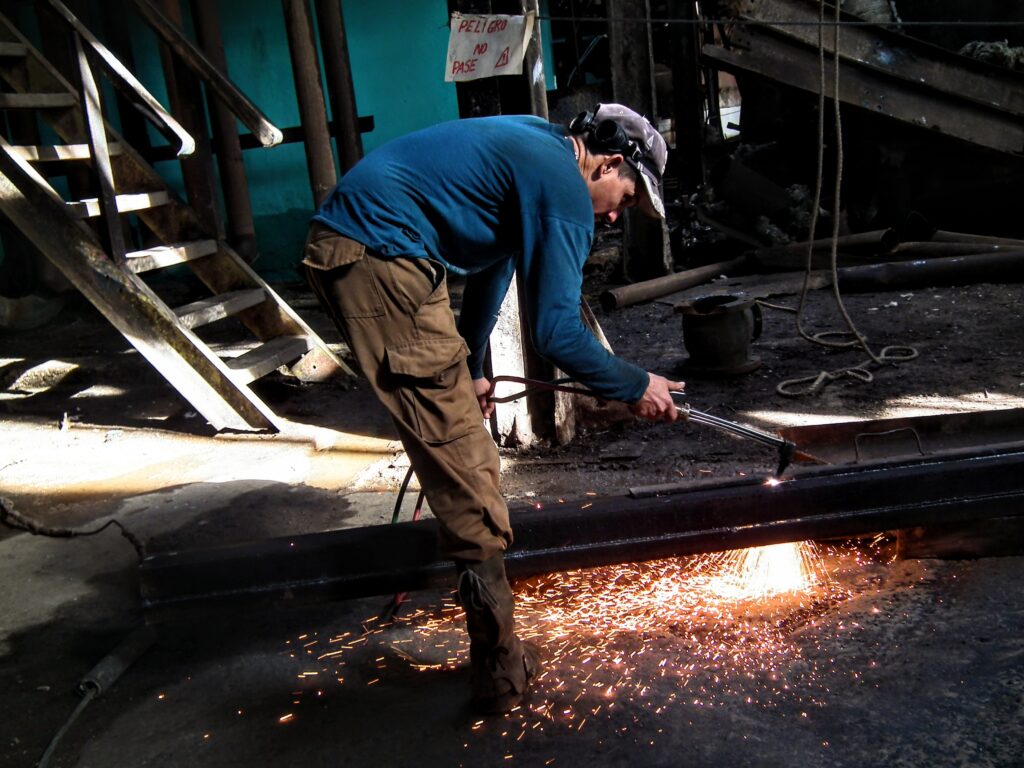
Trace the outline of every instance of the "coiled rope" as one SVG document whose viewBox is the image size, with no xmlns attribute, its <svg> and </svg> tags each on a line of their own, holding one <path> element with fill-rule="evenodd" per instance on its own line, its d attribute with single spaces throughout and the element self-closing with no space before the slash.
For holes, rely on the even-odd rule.
<svg viewBox="0 0 1024 768">
<path fill-rule="evenodd" d="M 871 383 L 874 377 L 867 367 L 910 361 L 918 356 L 918 351 L 913 347 L 901 345 L 889 345 L 876 354 L 847 311 L 840 292 L 837 266 L 838 256 L 837 239 L 839 235 L 841 191 L 844 158 L 839 91 L 839 67 L 840 7 L 838 3 L 834 4 L 833 35 L 834 56 L 832 94 L 836 149 L 836 162 L 832 218 L 832 240 L 830 250 L 830 267 L 832 290 L 836 305 L 847 327 L 846 331 L 827 331 L 811 334 L 805 330 L 802 321 L 808 295 L 814 249 L 813 241 L 819 213 L 823 183 L 825 92 L 826 79 L 825 64 L 825 3 L 819 2 L 818 51 L 819 75 L 817 155 L 817 170 L 804 277 L 799 303 L 795 310 L 783 306 L 760 302 L 761 306 L 795 312 L 797 332 L 807 341 L 830 348 L 847 348 L 860 347 L 870 358 L 857 365 L 784 381 L 777 385 L 776 391 L 779 395 L 790 397 L 816 394 L 829 382 L 849 377 L 864 383 Z M 829 337 L 851 337 L 840 341 Z"/>
</svg>

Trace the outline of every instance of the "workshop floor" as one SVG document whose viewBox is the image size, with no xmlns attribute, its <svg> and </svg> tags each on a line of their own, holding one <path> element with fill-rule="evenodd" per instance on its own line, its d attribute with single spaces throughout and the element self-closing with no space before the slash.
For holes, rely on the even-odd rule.
<svg viewBox="0 0 1024 768">
<path fill-rule="evenodd" d="M 986 558 L 968 561 L 895 561 L 890 536 L 870 540 L 819 544 L 818 582 L 802 593 L 769 599 L 725 598 L 707 583 L 713 564 L 704 558 L 559 575 L 518 585 L 521 630 L 544 645 L 549 667 L 527 704 L 507 717 L 480 721 L 466 707 L 466 645 L 449 592 L 414 593 L 390 625 L 377 621 L 386 597 L 185 621 L 157 627 L 153 645 L 74 720 L 52 755 L 52 766 L 194 765 L 419 766 L 567 765 L 737 766 L 1024 766 L 1024 557 Z M 17 511 L 46 525 L 87 529 L 116 518 L 154 550 L 163 551 L 388 521 L 404 467 L 382 413 L 363 388 L 299 387 L 272 381 L 265 395 L 291 418 L 326 428 L 309 441 L 270 436 L 215 436 L 92 310 L 72 302 L 46 331 L 4 334 L 0 374 L 0 492 Z M 873 385 L 836 381 L 817 397 L 789 400 L 773 393 L 778 381 L 862 361 L 856 353 L 817 350 L 794 334 L 791 315 L 766 314 L 764 336 L 754 345 L 763 367 L 738 381 L 689 381 L 693 406 L 767 427 L 898 415 L 1023 407 L 1024 335 L 1019 333 L 1020 285 L 981 286 L 847 297 L 848 308 L 873 342 L 915 344 L 922 356 L 912 364 L 877 370 Z M 60 539 L 0 531 L 0 765 L 32 767 L 75 709 L 77 684 L 140 626 L 136 551 L 112 528 L 92 537 Z M 508 497 L 537 501 L 623 491 L 631 485 L 768 471 L 772 452 L 688 425 L 623 424 L 584 431 L 571 446 L 503 454 Z M 668 372 L 684 354 L 677 319 L 664 304 L 653 303 L 598 316 L 613 346 L 647 367 Z M 299 295 L 294 303 L 329 338 L 334 338 L 319 312 Z M 813 322 L 830 315 L 827 294 L 810 297 Z"/>
</svg>

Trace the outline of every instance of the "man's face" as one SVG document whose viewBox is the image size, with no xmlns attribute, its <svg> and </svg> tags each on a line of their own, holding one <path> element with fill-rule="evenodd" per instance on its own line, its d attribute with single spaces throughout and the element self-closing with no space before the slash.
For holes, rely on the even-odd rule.
<svg viewBox="0 0 1024 768">
<path fill-rule="evenodd" d="M 628 174 L 624 177 L 619 174 L 619 169 L 624 161 L 621 155 L 607 157 L 588 180 L 588 184 L 596 222 L 614 223 L 622 214 L 625 209 L 636 206 L 640 192 L 637 188 L 637 180 Z"/>
</svg>

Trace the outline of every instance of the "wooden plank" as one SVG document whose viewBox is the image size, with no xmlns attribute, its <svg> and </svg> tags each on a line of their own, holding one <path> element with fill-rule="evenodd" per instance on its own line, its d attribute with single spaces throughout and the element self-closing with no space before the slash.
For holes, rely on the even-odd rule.
<svg viewBox="0 0 1024 768">
<path fill-rule="evenodd" d="M 122 213 L 146 210 L 168 204 L 170 200 L 169 192 L 163 191 L 116 195 L 117 212 Z M 73 214 L 81 218 L 92 218 L 100 215 L 100 208 L 99 201 L 95 198 L 90 198 L 79 201 L 75 201 L 67 203 Z"/>
<path fill-rule="evenodd" d="M 267 299 L 266 293 L 261 289 L 255 289 L 234 291 L 202 299 L 174 309 L 179 321 L 187 328 L 192 329 L 215 322 L 262 303 Z"/>
<path fill-rule="evenodd" d="M 92 163 L 93 178 L 98 187 L 98 202 L 101 213 L 101 230 L 108 253 L 115 262 L 123 264 L 127 248 L 116 200 L 115 184 L 108 147 L 101 95 L 90 60 L 86 53 L 81 37 L 76 35 L 74 39 L 81 89 L 83 110 Z"/>
<path fill-rule="evenodd" d="M 262 377 L 280 367 L 294 362 L 311 348 L 311 342 L 307 337 L 293 336 L 286 336 L 271 340 L 244 354 L 226 361 L 227 365 L 234 373 L 234 380 L 247 383 Z"/>
<path fill-rule="evenodd" d="M 219 247 L 215 240 L 208 239 L 165 245 L 136 251 L 126 254 L 127 266 L 133 273 L 139 273 L 187 262 L 216 253 Z"/>
<path fill-rule="evenodd" d="M 14 42 L 0 42 L 0 57 L 9 58 L 19 58 L 27 55 L 27 47 L 22 44 Z"/>
<path fill-rule="evenodd" d="M 0 109 L 52 109 L 73 107 L 77 105 L 77 99 L 73 94 L 67 93 L 0 93 Z"/>
<path fill-rule="evenodd" d="M 13 151 L 24 160 L 31 162 L 52 162 L 89 160 L 91 156 L 88 144 L 70 144 L 66 145 L 25 145 L 12 147 Z M 108 149 L 111 156 L 116 156 L 122 153 L 122 145 L 118 143 L 109 143 Z"/>
</svg>

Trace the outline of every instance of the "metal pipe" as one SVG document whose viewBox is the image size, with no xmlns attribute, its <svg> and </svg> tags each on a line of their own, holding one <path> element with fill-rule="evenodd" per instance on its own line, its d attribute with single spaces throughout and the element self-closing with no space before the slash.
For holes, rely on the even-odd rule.
<svg viewBox="0 0 1024 768">
<path fill-rule="evenodd" d="M 823 238 L 810 241 L 804 241 L 764 248 L 755 249 L 751 255 L 757 257 L 796 253 L 805 254 L 809 247 L 815 251 L 830 251 L 834 241 L 838 250 L 842 252 L 862 252 L 881 253 L 889 251 L 899 243 L 899 237 L 894 229 L 885 229 L 842 236 L 835 238 Z"/>
<path fill-rule="evenodd" d="M 511 511 L 517 545 L 505 555 L 510 575 L 524 577 L 548 572 L 826 537 L 849 536 L 920 525 L 1021 515 L 1024 490 L 1019 480 L 1024 467 L 1024 451 L 1002 453 L 983 450 L 956 453 L 941 459 L 928 458 L 845 467 L 819 467 L 803 470 L 795 479 L 772 486 L 750 478 L 714 484 L 669 485 L 630 489 L 629 496 L 591 497 L 542 507 L 514 507 Z M 452 584 L 452 564 L 438 553 L 436 520 L 344 529 L 206 549 L 148 555 L 140 566 L 143 604 L 154 618 L 172 618 L 174 614 L 199 608 L 220 610 L 255 601 L 307 602 L 381 595 Z"/>
<path fill-rule="evenodd" d="M 1004 245 L 1019 248 L 1024 248 L 1024 240 L 1011 238 L 981 235 L 938 230 L 932 234 L 931 240 L 938 242 L 973 243 Z"/>
<path fill-rule="evenodd" d="M 212 149 L 206 111 L 204 107 L 200 81 L 171 43 L 162 40 L 159 47 L 169 101 L 174 114 L 189 131 L 195 140 L 195 150 L 187 157 L 182 157 L 180 163 L 184 185 L 189 202 L 207 235 L 223 239 L 225 230 L 214 181 Z M 179 0 L 158 0 L 165 22 L 181 34 L 184 18 Z"/>
<path fill-rule="evenodd" d="M 786 442 L 781 438 L 749 426 L 734 422 L 702 412 L 685 405 L 677 407 L 677 411 L 684 419 L 719 428 L 742 437 L 746 437 L 776 448 L 780 447 Z"/>
<path fill-rule="evenodd" d="M 602 308 L 607 311 L 628 306 L 663 296 L 704 283 L 720 275 L 729 273 L 743 266 L 747 262 L 743 256 L 729 261 L 716 263 L 687 270 L 670 275 L 659 277 L 604 291 L 599 298 Z"/>
<path fill-rule="evenodd" d="M 340 0 L 315 0 L 316 10 L 333 123 L 337 128 L 335 134 L 341 170 L 344 174 L 362 158 L 363 150 L 350 63 L 347 39 Z"/>
<path fill-rule="evenodd" d="M 305 151 L 314 207 L 319 206 L 337 183 L 337 174 L 328 131 L 326 109 L 313 33 L 313 27 L 308 0 L 283 0 L 283 5 L 294 79 L 302 125 L 306 133 Z"/>
<path fill-rule="evenodd" d="M 1024 242 L 1015 246 L 996 243 L 938 242 L 933 241 L 927 242 L 912 241 L 900 243 L 887 255 L 887 260 L 896 257 L 922 258 L 935 257 L 942 257 L 1004 252 L 1012 250 L 1024 250 Z"/>
<path fill-rule="evenodd" d="M 220 186 L 225 204 L 227 235 L 232 246 L 250 265 L 257 259 L 258 251 L 249 189 L 234 112 L 211 92 L 207 90 L 206 99 L 212 127 L 212 145 L 220 175 Z M 191 0 L 192 14 L 200 44 L 211 65 L 227 78 L 228 71 L 217 3 Z"/>
<path fill-rule="evenodd" d="M 532 32 L 525 51 L 523 66 L 529 89 L 530 109 L 532 114 L 547 120 L 549 115 L 545 77 L 541 23 L 541 15 L 538 0 L 523 0 L 523 12 L 534 14 L 534 22 Z"/>
<path fill-rule="evenodd" d="M 895 288 L 909 288 L 957 285 L 985 282 L 1011 282 L 1020 280 L 1024 275 L 1024 249 L 999 253 L 944 257 L 839 268 L 838 275 L 840 288 L 844 291 L 873 291 L 882 287 Z"/>
</svg>

